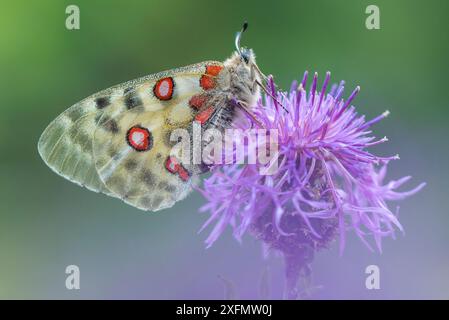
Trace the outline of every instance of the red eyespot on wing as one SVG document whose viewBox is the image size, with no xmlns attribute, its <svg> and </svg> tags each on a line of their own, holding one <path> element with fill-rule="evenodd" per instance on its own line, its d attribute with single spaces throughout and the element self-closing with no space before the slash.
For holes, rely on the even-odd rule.
<svg viewBox="0 0 449 320">
<path fill-rule="evenodd" d="M 222 66 L 216 65 L 208 65 L 210 66 L 206 66 L 206 74 L 214 76 L 217 76 L 223 68 Z"/>
<path fill-rule="evenodd" d="M 180 166 L 178 170 L 178 174 L 180 178 L 184 181 L 188 181 L 190 176 L 188 172 L 184 167 Z"/>
<path fill-rule="evenodd" d="M 169 157 L 168 157 L 165 163 L 165 166 L 168 171 L 173 174 L 178 174 L 178 175 L 183 181 L 187 181 L 190 177 L 189 173 L 175 157 L 171 156 Z"/>
<path fill-rule="evenodd" d="M 132 127 L 127 131 L 126 138 L 127 142 L 131 147 L 137 151 L 141 152 L 143 151 L 147 151 L 151 149 L 153 145 L 153 139 L 151 134 L 149 130 L 146 128 L 137 125 Z"/>
<path fill-rule="evenodd" d="M 200 85 L 204 90 L 208 90 L 214 88 L 216 83 L 214 77 L 216 77 L 224 67 L 217 65 L 209 65 L 207 66 L 206 67 L 206 74 L 201 77 L 200 81 Z"/>
<path fill-rule="evenodd" d="M 208 98 L 204 95 L 194 95 L 189 101 L 189 106 L 190 106 L 196 109 L 200 109 L 204 104 L 207 99 Z"/>
<path fill-rule="evenodd" d="M 163 78 L 157 81 L 153 88 L 153 92 L 154 94 L 159 100 L 166 101 L 171 99 L 173 95 L 174 89 L 174 81 L 172 77 L 166 77 L 168 78 Z"/>
<path fill-rule="evenodd" d="M 179 167 L 179 163 L 175 157 L 168 157 L 165 163 L 165 166 L 167 170 L 171 173 L 175 173 L 178 171 Z"/>
<path fill-rule="evenodd" d="M 214 88 L 215 86 L 215 79 L 208 75 L 203 75 L 200 79 L 200 85 L 204 90 L 208 90 Z"/>
<path fill-rule="evenodd" d="M 204 124 L 210 118 L 213 113 L 214 109 L 214 108 L 210 106 L 200 112 L 195 116 L 195 120 L 199 122 L 201 123 L 199 124 Z"/>
</svg>

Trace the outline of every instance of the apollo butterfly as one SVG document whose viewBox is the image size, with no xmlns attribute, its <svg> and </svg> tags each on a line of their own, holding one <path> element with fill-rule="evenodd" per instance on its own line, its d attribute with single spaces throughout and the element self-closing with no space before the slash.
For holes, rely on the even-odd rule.
<svg viewBox="0 0 449 320">
<path fill-rule="evenodd" d="M 173 130 L 181 128 L 191 131 L 193 122 L 197 121 L 204 128 L 215 128 L 222 131 L 229 127 L 239 114 L 236 107 L 251 115 L 251 110 L 259 96 L 259 87 L 263 76 L 256 64 L 253 50 L 240 47 L 240 37 L 247 26 L 246 22 L 241 32 L 237 33 L 236 42 L 237 49 L 225 62 L 209 61 L 158 73 L 120 84 L 99 92 L 75 104 L 60 115 L 46 128 L 39 141 L 38 146 L 39 153 L 48 166 L 62 176 L 91 190 L 119 198 L 131 205 L 144 210 L 155 211 L 172 206 L 176 202 L 186 197 L 198 179 L 199 174 L 204 172 L 204 166 L 181 163 L 179 155 L 172 153 L 173 142 L 169 139 Z"/>
</svg>

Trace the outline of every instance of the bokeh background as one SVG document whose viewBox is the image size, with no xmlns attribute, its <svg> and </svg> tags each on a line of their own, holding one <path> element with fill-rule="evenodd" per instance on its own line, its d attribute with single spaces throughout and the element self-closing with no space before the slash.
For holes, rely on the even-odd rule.
<svg viewBox="0 0 449 320">
<path fill-rule="evenodd" d="M 262 260 L 260 244 L 248 237 L 239 245 L 228 232 L 207 251 L 203 243 L 208 231 L 196 234 L 206 217 L 197 210 L 205 201 L 196 194 L 169 209 L 155 214 L 142 212 L 114 199 L 87 191 L 54 174 L 40 159 L 36 147 L 39 136 L 49 122 L 69 106 L 96 91 L 140 76 L 209 59 L 222 60 L 233 51 L 234 35 L 245 19 L 251 24 L 242 42 L 257 52 L 259 65 L 265 73 L 274 74 L 278 83 L 285 88 L 305 70 L 324 72 L 330 69 L 334 81 L 346 80 L 348 89 L 360 84 L 362 91 L 354 102 L 360 112 L 372 118 L 389 108 L 391 116 L 375 127 L 378 137 L 389 136 L 390 142 L 375 149 L 377 153 L 387 155 L 399 153 L 402 159 L 391 164 L 389 174 L 392 179 L 410 174 L 414 177 L 409 188 L 425 180 L 429 185 L 419 194 L 400 203 L 400 218 L 407 233 L 384 241 L 382 254 L 372 253 L 354 236 L 350 237 L 343 256 L 339 256 L 337 243 L 317 256 L 313 265 L 315 284 L 324 286 L 311 297 L 320 299 L 353 298 L 367 299 L 392 298 L 449 298 L 448 125 L 449 108 L 447 96 L 449 56 L 447 1 L 370 0 L 214 1 L 133 0 L 11 1 L 1 0 L 0 33 L 0 298 L 43 299 L 113 298 L 162 299 L 186 298 L 221 299 L 226 297 L 222 279 L 233 282 L 236 295 L 241 298 L 259 298 L 261 279 L 268 279 L 271 298 L 281 298 L 283 273 L 282 262 L 278 257 Z M 65 7 L 70 4 L 78 5 L 81 12 L 81 30 L 70 31 L 65 28 Z M 69 291 L 65 287 L 65 267 L 72 263 L 81 268 L 81 289 Z M 381 290 L 365 289 L 365 266 L 377 264 L 381 271 Z M 365 8 L 370 4 L 379 5 L 381 30 L 365 29 Z"/>
</svg>

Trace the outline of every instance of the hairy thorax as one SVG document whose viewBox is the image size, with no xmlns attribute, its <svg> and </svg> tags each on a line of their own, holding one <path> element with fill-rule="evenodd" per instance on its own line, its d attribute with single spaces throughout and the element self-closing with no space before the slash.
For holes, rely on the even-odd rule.
<svg viewBox="0 0 449 320">
<path fill-rule="evenodd" d="M 228 99 L 234 99 L 242 103 L 248 108 L 252 108 L 256 102 L 259 96 L 259 87 L 256 83 L 261 81 L 259 76 L 255 68 L 255 56 L 251 54 L 249 62 L 245 62 L 238 53 L 235 53 L 224 62 L 224 68 L 219 76 L 218 83 L 221 90 L 228 95 Z"/>
<path fill-rule="evenodd" d="M 224 67 L 217 77 L 217 86 L 214 94 L 217 100 L 217 112 L 211 122 L 210 125 L 222 130 L 231 126 L 238 116 L 243 114 L 239 109 L 244 108 L 248 110 L 253 109 L 260 95 L 259 84 L 261 82 L 260 77 L 256 70 L 255 57 L 251 54 L 248 61 L 244 61 L 239 54 L 235 53 L 224 62 Z"/>
</svg>

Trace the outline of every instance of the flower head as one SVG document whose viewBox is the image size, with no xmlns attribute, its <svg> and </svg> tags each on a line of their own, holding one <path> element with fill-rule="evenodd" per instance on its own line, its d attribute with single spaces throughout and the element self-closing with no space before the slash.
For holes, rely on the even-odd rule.
<svg viewBox="0 0 449 320">
<path fill-rule="evenodd" d="M 350 105 L 361 88 L 356 88 L 347 99 L 343 99 L 344 81 L 327 90 L 331 74 L 327 73 L 321 89 L 317 89 L 317 73 L 313 77 L 310 92 L 305 91 L 308 76 L 307 71 L 299 84 L 294 81 L 289 92 L 279 92 L 271 78 L 268 84 L 268 94 L 259 100 L 254 112 L 258 120 L 267 130 L 278 129 L 278 169 L 273 175 L 262 175 L 259 164 L 216 166 L 201 191 L 208 202 L 202 209 L 211 213 L 204 227 L 216 220 L 215 226 L 206 241 L 208 247 L 214 242 L 228 225 L 232 226 L 235 238 L 240 239 L 247 232 L 259 239 L 270 249 L 275 249 L 284 255 L 286 263 L 287 286 L 291 297 L 295 296 L 295 284 L 299 274 L 311 260 L 315 251 L 328 245 L 338 234 L 340 238 L 340 250 L 344 248 L 346 230 L 353 230 L 368 247 L 372 248 L 366 236 L 373 236 L 378 249 L 381 250 L 381 238 L 394 235 L 395 229 L 403 230 L 396 214 L 389 209 L 386 201 L 402 199 L 419 191 L 424 183 L 407 192 L 399 192 L 395 190 L 411 178 L 409 177 L 384 183 L 388 161 L 399 159 L 398 155 L 383 157 L 368 152 L 369 147 L 385 142 L 387 138 L 377 139 L 371 135 L 371 127 L 388 115 L 388 111 L 369 121 L 357 113 L 355 107 Z"/>
</svg>

